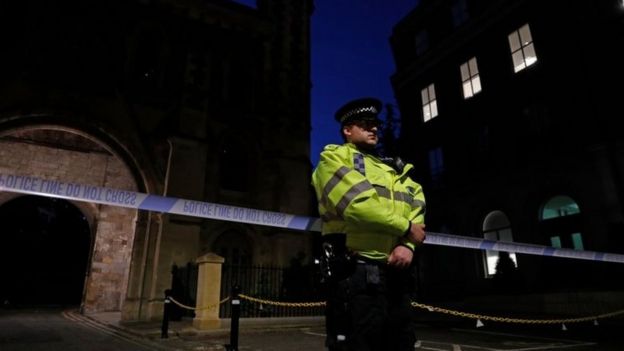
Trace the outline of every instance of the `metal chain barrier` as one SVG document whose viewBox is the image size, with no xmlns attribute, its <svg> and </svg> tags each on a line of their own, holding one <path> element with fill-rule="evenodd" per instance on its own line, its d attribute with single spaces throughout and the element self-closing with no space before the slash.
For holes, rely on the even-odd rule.
<svg viewBox="0 0 624 351">
<path fill-rule="evenodd" d="M 592 316 L 575 318 L 555 319 L 531 319 L 513 318 L 483 315 L 452 310 L 414 302 L 410 303 L 414 307 L 424 309 L 433 312 L 447 314 L 460 317 L 506 323 L 533 324 L 556 324 L 573 323 L 591 321 L 612 317 L 619 315 L 624 314 L 624 310 Z"/>
<path fill-rule="evenodd" d="M 262 304 L 278 306 L 287 307 L 303 307 L 307 308 L 316 307 L 321 307 L 326 305 L 326 302 L 322 301 L 318 302 L 282 302 L 256 298 L 243 294 L 239 294 L 239 297 L 249 301 Z"/>
<path fill-rule="evenodd" d="M 620 315 L 624 315 L 624 310 L 590 316 L 573 318 L 551 319 L 533 319 L 515 318 L 484 315 L 447 309 L 419 303 L 411 301 L 411 306 L 418 308 L 424 309 L 430 312 L 434 312 L 452 315 L 454 316 L 479 320 L 506 323 L 531 324 L 559 324 L 585 322 L 608 318 Z M 317 302 L 283 302 L 257 298 L 243 294 L 239 294 L 240 298 L 253 302 L 268 305 L 287 307 L 321 307 L 326 305 L 325 301 Z"/>
<path fill-rule="evenodd" d="M 175 300 L 173 297 L 169 296 L 168 299 L 175 304 L 180 307 L 189 310 L 196 310 L 194 311 L 213 309 L 229 300 L 230 298 L 229 296 L 220 301 L 220 302 L 205 306 L 206 307 L 194 307 L 185 305 Z"/>
<path fill-rule="evenodd" d="M 412 307 L 424 309 L 433 312 L 448 314 L 455 316 L 469 318 L 477 320 L 477 327 L 483 326 L 482 320 L 509 323 L 534 324 L 562 324 L 563 330 L 567 330 L 564 323 L 571 323 L 589 321 L 593 321 L 597 326 L 597 320 L 624 314 L 624 310 L 592 316 L 576 318 L 554 319 L 547 320 L 539 319 L 528 319 L 500 317 L 463 312 L 422 304 L 412 301 L 411 304 Z M 233 289 L 232 300 L 232 321 L 230 335 L 230 344 L 226 345 L 226 350 L 231 351 L 238 351 L 238 323 L 240 316 L 240 302 L 239 298 L 250 302 L 283 307 L 305 307 L 303 308 L 327 306 L 325 301 L 313 302 L 285 302 L 262 299 L 239 293 L 239 288 L 235 286 Z"/>
</svg>

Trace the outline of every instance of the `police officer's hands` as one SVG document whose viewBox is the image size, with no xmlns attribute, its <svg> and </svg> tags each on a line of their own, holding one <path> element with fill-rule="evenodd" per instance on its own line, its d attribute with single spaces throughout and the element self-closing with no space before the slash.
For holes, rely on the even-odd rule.
<svg viewBox="0 0 624 351">
<path fill-rule="evenodd" d="M 388 259 L 388 265 L 393 266 L 399 268 L 405 268 L 410 265 L 413 258 L 413 252 L 408 248 L 404 246 L 399 245 L 394 248 L 390 255 Z"/>
<path fill-rule="evenodd" d="M 424 230 L 425 226 L 424 224 L 411 223 L 410 226 L 409 230 L 405 236 L 407 240 L 408 240 L 418 246 L 422 244 L 426 238 L 426 234 Z"/>
</svg>

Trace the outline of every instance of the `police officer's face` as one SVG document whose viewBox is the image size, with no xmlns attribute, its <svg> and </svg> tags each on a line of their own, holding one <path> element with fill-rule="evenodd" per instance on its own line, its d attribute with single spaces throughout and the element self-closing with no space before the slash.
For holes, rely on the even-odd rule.
<svg viewBox="0 0 624 351">
<path fill-rule="evenodd" d="M 378 142 L 378 138 L 377 133 L 379 125 L 376 121 L 364 120 L 362 121 L 355 121 L 354 123 L 347 125 L 343 127 L 343 132 L 347 141 L 359 147 L 370 149 L 374 148 Z"/>
</svg>

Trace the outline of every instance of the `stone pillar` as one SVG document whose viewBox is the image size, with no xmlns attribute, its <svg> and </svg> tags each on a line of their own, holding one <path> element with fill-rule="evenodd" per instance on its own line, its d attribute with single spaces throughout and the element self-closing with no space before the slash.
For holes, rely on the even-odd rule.
<svg viewBox="0 0 624 351">
<path fill-rule="evenodd" d="M 198 309 L 195 312 L 196 316 L 193 320 L 193 326 L 199 330 L 220 328 L 219 310 L 221 278 L 221 271 L 224 258 L 212 253 L 207 253 L 196 260 L 198 267 L 198 275 L 196 305 Z M 209 309 L 201 309 L 207 306 L 214 306 Z"/>
</svg>

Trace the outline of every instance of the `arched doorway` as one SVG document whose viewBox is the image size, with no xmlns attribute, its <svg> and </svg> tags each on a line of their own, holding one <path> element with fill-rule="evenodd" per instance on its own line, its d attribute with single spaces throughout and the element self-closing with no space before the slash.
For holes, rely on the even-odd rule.
<svg viewBox="0 0 624 351">
<path fill-rule="evenodd" d="M 87 219 L 79 209 L 66 200 L 34 196 L 29 195 L 16 198 L 5 203 L 0 208 L 0 222 L 3 228 L 0 235 L 0 276 L 3 280 L 2 301 L 9 306 L 22 305 L 79 305 L 82 300 L 91 244 L 91 231 Z"/>
<path fill-rule="evenodd" d="M 109 139 L 103 134 L 96 137 L 81 130 L 63 126 L 40 124 L 4 129 L 0 123 L 0 156 L 4 162 L 1 172 L 17 176 L 30 176 L 53 181 L 81 184 L 133 191 L 137 191 L 137 183 L 131 171 L 126 154 L 119 153 L 114 140 Z M 106 205 L 99 205 L 89 202 L 81 202 L 75 204 L 88 218 L 91 236 L 86 252 L 90 252 L 89 248 L 93 248 L 93 253 L 87 256 L 88 276 L 83 288 L 78 291 L 82 298 L 81 309 L 85 313 L 120 310 L 127 292 L 138 210 Z M 8 204 L 7 200 L 15 198 L 11 192 L 0 192 L 0 204 Z M 51 282 L 52 286 L 38 285 L 37 289 L 53 294 L 54 282 Z M 14 265 L 15 260 L 22 260 L 33 255 L 27 252 L 11 261 L 10 266 Z M 4 229 L 0 233 L 5 234 Z"/>
</svg>

